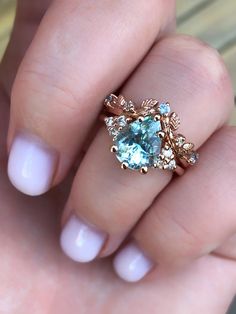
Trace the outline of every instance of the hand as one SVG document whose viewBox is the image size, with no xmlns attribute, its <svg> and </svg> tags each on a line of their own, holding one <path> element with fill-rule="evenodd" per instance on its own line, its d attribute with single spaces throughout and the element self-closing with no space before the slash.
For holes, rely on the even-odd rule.
<svg viewBox="0 0 236 314">
<path fill-rule="evenodd" d="M 131 308 L 134 313 L 224 313 L 235 291 L 235 264 L 234 237 L 224 243 L 235 231 L 234 194 L 235 170 L 234 160 L 236 135 L 235 129 L 223 127 L 228 117 L 233 103 L 232 92 L 227 72 L 216 52 L 194 39 L 183 36 L 167 36 L 173 22 L 174 9 L 172 1 L 154 1 L 148 5 L 144 2 L 101 2 L 93 8 L 87 0 L 78 6 L 72 1 L 56 1 L 47 12 L 27 53 L 15 80 L 12 96 L 8 144 L 10 155 L 8 170 L 11 181 L 21 191 L 31 195 L 38 195 L 57 185 L 51 192 L 36 198 L 27 197 L 16 191 L 8 182 L 6 172 L 6 136 L 9 117 L 8 106 L 11 87 L 19 63 L 27 47 L 48 4 L 40 2 L 40 6 L 28 1 L 20 1 L 18 9 L 18 16 L 9 48 L 1 66 L 1 175 L 0 182 L 2 227 L 0 237 L 3 258 L 0 263 L 1 274 L 1 312 L 16 313 L 36 312 L 48 313 L 129 313 Z M 108 149 L 110 140 L 103 128 L 96 132 L 94 138 L 85 140 L 88 150 L 82 150 L 82 145 L 100 109 L 99 105 L 106 94 L 121 86 L 124 95 L 138 101 L 149 96 L 169 100 L 182 119 L 182 131 L 199 146 L 204 144 L 200 151 L 201 160 L 198 166 L 188 170 L 184 176 L 171 181 L 171 175 L 160 171 L 151 172 L 145 178 L 136 173 L 122 172 Z M 135 281 L 154 268 L 144 280 L 132 286 L 120 280 L 113 274 L 109 257 L 90 264 L 75 264 L 62 255 L 57 242 L 59 217 L 65 200 L 67 205 L 63 217 L 64 230 L 61 240 L 65 252 L 77 261 L 91 260 L 98 254 L 105 256 L 114 252 L 148 207 L 147 212 L 135 228 L 131 236 L 133 242 L 120 251 L 115 260 L 116 272 L 126 280 Z M 74 178 L 74 171 L 69 171 L 79 151 L 80 167 Z M 85 235 L 82 247 L 75 246 L 75 238 L 82 229 Z M 138 258 L 132 273 L 129 266 L 138 250 Z M 147 55 L 148 50 L 158 36 L 156 43 Z M 59 184 L 66 175 L 67 179 L 63 184 Z M 131 71 L 138 65 L 136 71 L 130 76 Z M 104 239 L 107 243 L 100 252 Z M 129 76 L 125 85 L 121 83 Z M 68 191 L 72 179 L 72 190 Z M 214 136 L 208 139 L 218 129 Z"/>
</svg>

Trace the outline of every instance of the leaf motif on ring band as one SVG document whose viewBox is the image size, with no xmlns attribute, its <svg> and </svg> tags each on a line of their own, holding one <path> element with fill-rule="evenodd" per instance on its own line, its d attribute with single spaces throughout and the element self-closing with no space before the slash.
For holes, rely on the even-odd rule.
<svg viewBox="0 0 236 314">
<path fill-rule="evenodd" d="M 174 112 L 172 113 L 171 113 L 170 117 L 169 124 L 172 130 L 174 130 L 174 131 L 178 129 L 180 125 L 180 119 L 178 115 Z"/>
</svg>

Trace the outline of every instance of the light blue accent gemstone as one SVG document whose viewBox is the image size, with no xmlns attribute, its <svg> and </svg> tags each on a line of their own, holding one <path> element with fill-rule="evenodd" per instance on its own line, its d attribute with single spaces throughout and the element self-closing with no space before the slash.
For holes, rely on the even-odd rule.
<svg viewBox="0 0 236 314">
<path fill-rule="evenodd" d="M 190 157 L 189 160 L 190 164 L 192 164 L 192 165 L 196 163 L 197 162 L 199 158 L 199 154 L 195 152 L 193 152 Z"/>
<path fill-rule="evenodd" d="M 116 154 L 117 157 L 120 162 L 126 162 L 129 169 L 139 169 L 142 167 L 149 167 L 153 166 L 154 162 L 155 156 L 159 154 L 161 150 L 162 140 L 155 134 L 161 130 L 161 126 L 160 121 L 154 121 L 153 117 L 147 116 L 149 117 L 145 117 L 143 122 L 140 122 L 137 120 L 127 125 L 119 134 L 116 139 L 115 144 L 117 146 L 118 150 Z"/>
<path fill-rule="evenodd" d="M 170 113 L 170 107 L 168 103 L 161 103 L 159 106 L 159 110 L 161 115 L 164 115 Z"/>
</svg>

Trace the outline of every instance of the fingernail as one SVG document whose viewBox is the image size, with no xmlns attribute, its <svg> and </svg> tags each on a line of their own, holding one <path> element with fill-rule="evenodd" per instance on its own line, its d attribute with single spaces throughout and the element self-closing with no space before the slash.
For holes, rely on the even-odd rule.
<svg viewBox="0 0 236 314">
<path fill-rule="evenodd" d="M 62 231 L 60 241 L 62 249 L 66 255 L 75 261 L 80 262 L 87 262 L 91 261 L 96 258 L 102 248 L 102 247 L 105 242 L 106 238 L 106 234 L 90 226 L 83 222 L 77 217 L 73 214 L 64 227 Z"/>
<path fill-rule="evenodd" d="M 140 280 L 153 268 L 154 264 L 143 252 L 135 243 L 130 243 L 125 247 L 118 253 L 114 259 L 113 264 L 115 270 L 118 276 L 124 280 L 130 282 L 135 282 Z"/>
<path fill-rule="evenodd" d="M 34 138 L 29 137 L 23 134 L 19 134 L 14 140 L 11 148 L 8 163 L 8 175 L 11 182 L 17 189 L 24 193 L 29 195 L 34 196 L 42 194 L 47 191 L 50 187 L 55 169 L 56 163 L 56 155 L 45 145 L 38 140 Z"/>
</svg>

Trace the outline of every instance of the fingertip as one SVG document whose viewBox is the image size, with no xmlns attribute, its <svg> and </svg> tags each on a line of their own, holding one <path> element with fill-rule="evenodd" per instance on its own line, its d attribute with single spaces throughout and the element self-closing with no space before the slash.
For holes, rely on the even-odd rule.
<svg viewBox="0 0 236 314">
<path fill-rule="evenodd" d="M 8 163 L 8 175 L 11 182 L 17 189 L 23 193 L 31 196 L 35 196 L 40 195 L 48 191 L 51 185 L 55 171 L 56 167 L 56 160 L 57 158 L 55 153 L 45 145 L 38 140 L 32 137 L 28 136 L 24 134 L 20 134 L 15 137 L 12 145 L 11 145 Z"/>
<path fill-rule="evenodd" d="M 125 281 L 130 282 L 137 282 L 146 276 L 151 270 L 154 266 L 153 261 L 148 257 L 145 254 L 135 243 L 129 243 L 118 253 L 114 259 L 113 263 L 114 269 L 116 273 L 119 277 Z"/>
<path fill-rule="evenodd" d="M 76 216 L 72 215 L 68 220 L 65 225 L 62 231 L 60 239 L 60 244 L 63 251 L 68 257 L 77 262 L 84 263 L 89 262 L 93 260 L 98 256 L 101 249 L 105 242 L 106 238 L 106 234 L 103 232 L 87 224 Z"/>
</svg>

